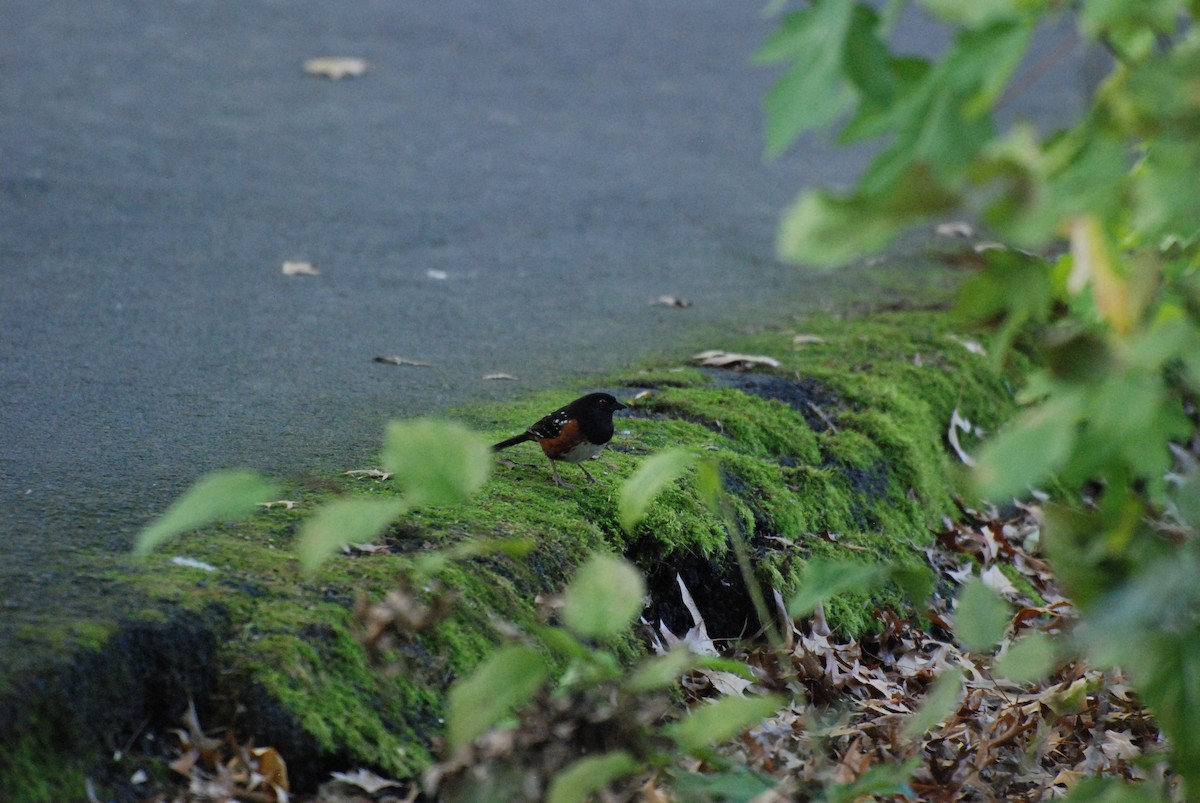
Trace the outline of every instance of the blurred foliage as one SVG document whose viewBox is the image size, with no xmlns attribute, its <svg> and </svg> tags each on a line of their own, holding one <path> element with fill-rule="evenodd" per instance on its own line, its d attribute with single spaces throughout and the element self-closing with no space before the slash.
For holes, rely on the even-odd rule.
<svg viewBox="0 0 1200 803">
<path fill-rule="evenodd" d="M 882 7 L 843 0 L 813 0 L 786 14 L 756 55 L 759 62 L 786 66 L 765 101 L 767 153 L 781 153 L 806 131 L 835 128 L 842 145 L 878 139 L 880 148 L 855 185 L 846 191 L 806 189 L 784 214 L 777 241 L 781 256 L 815 265 L 836 265 L 882 247 L 904 229 L 955 212 L 971 214 L 1008 247 L 977 251 L 983 266 L 963 287 L 960 309 L 966 316 L 994 327 L 993 357 L 1002 360 L 1020 336 L 1041 350 L 1045 366 L 1020 394 L 1026 411 L 984 447 L 976 474 L 980 492 L 997 502 L 1045 484 L 1069 490 L 1047 506 L 1044 548 L 1085 618 L 1079 641 L 1094 661 L 1126 668 L 1172 743 L 1173 763 L 1194 796 L 1200 789 L 1200 602 L 1195 579 L 1200 566 L 1196 396 L 1200 385 L 1200 33 L 1194 23 L 1200 4 L 1192 0 L 893 0 Z M 1037 31 L 1065 17 L 1073 24 L 1074 48 L 1103 49 L 1111 67 L 1076 120 L 1062 130 L 1045 133 L 1021 122 L 1002 129 L 996 112 L 1047 68 L 1026 58 Z M 950 45 L 934 59 L 894 52 L 889 40 L 897 20 L 914 5 L 954 30 Z M 1013 659 L 1016 674 L 1035 674 L 1058 648 L 1034 643 Z M 989 600 L 974 590 L 962 601 L 979 628 L 980 645 L 989 641 Z M 1100 785 L 1095 799 L 1126 799 L 1127 789 Z"/>
</svg>

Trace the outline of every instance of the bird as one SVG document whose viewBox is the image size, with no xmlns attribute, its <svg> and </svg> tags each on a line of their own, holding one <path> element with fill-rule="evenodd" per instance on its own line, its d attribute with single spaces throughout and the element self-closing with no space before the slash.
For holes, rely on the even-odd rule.
<svg viewBox="0 0 1200 803">
<path fill-rule="evenodd" d="M 554 484 L 562 486 L 563 482 L 557 470 L 556 460 L 578 465 L 590 483 L 599 484 L 581 463 L 586 460 L 597 456 L 611 440 L 614 434 L 613 413 L 628 408 L 609 393 L 589 393 L 547 415 L 529 427 L 521 434 L 492 445 L 495 452 L 528 441 L 536 441 L 551 463 Z"/>
</svg>

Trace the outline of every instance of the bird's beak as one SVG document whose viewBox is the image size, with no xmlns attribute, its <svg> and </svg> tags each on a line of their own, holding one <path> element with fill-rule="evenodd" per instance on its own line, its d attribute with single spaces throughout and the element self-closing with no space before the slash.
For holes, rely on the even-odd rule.
<svg viewBox="0 0 1200 803">
<path fill-rule="evenodd" d="M 628 409 L 627 405 L 623 404 L 617 400 L 614 408 L 614 412 L 621 410 Z"/>
</svg>

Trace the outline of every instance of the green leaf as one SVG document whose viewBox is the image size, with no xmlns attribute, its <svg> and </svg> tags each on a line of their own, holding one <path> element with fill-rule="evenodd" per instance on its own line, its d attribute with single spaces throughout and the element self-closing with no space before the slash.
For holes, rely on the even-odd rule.
<svg viewBox="0 0 1200 803">
<path fill-rule="evenodd" d="M 778 781 L 742 766 L 736 766 L 722 771 L 701 773 L 678 770 L 673 776 L 670 788 L 674 795 L 672 799 L 697 803 L 750 803 L 779 785 Z"/>
<path fill-rule="evenodd" d="M 1059 651 L 1055 640 L 1046 634 L 1035 631 L 1015 641 L 995 663 L 995 671 L 1005 678 L 1018 683 L 1026 683 L 1043 679 L 1049 675 L 1059 661 Z"/>
<path fill-rule="evenodd" d="M 531 553 L 536 546 L 534 539 L 522 537 L 509 538 L 484 538 L 460 541 L 452 547 L 418 555 L 413 560 L 414 570 L 427 575 L 434 575 L 441 571 L 447 563 L 485 555 L 502 554 L 512 558 L 519 558 Z"/>
<path fill-rule="evenodd" d="M 783 698 L 776 694 L 754 697 L 724 697 L 711 704 L 702 704 L 693 709 L 681 720 L 668 727 L 668 733 L 684 752 L 694 753 L 720 744 L 736 736 L 746 729 L 772 715 L 784 703 Z"/>
<path fill-rule="evenodd" d="M 977 458 L 975 480 L 983 496 L 996 501 L 1026 492 L 1032 486 L 1047 479 L 1070 455 L 1077 436 L 1077 425 L 1083 414 L 1083 399 L 1080 394 L 1064 392 L 1025 412 L 982 447 Z"/>
<path fill-rule="evenodd" d="M 833 267 L 844 264 L 859 256 L 882 248 L 904 228 L 905 222 L 872 207 L 870 203 L 857 196 L 841 196 L 821 191 L 806 191 L 785 211 L 778 232 L 776 250 L 783 260 L 819 267 Z"/>
<path fill-rule="evenodd" d="M 813 560 L 805 566 L 800 576 L 798 592 L 788 601 L 787 608 L 789 615 L 795 618 L 807 617 L 824 601 L 836 595 L 850 591 L 867 593 L 887 578 L 889 571 L 884 565 L 871 565 L 842 561 Z"/>
<path fill-rule="evenodd" d="M 172 504 L 164 514 L 141 531 L 137 537 L 134 554 L 141 558 L 167 540 L 181 533 L 215 522 L 241 518 L 255 511 L 256 507 L 278 495 L 278 487 L 254 472 L 242 470 L 226 470 L 209 473 L 197 480 L 189 490 Z"/>
<path fill-rule="evenodd" d="M 920 764 L 920 759 L 914 758 L 900 764 L 881 764 L 870 768 L 851 783 L 834 785 L 826 791 L 826 800 L 830 803 L 856 803 L 867 797 L 874 799 L 880 797 L 901 797 L 910 798 L 914 796 L 908 780 Z"/>
<path fill-rule="evenodd" d="M 646 658 L 628 677 L 623 686 L 628 692 L 637 693 L 672 687 L 676 684 L 683 673 L 695 666 L 698 658 L 685 647 L 678 647 L 664 654 Z"/>
<path fill-rule="evenodd" d="M 693 453 L 679 449 L 673 449 L 654 454 L 643 461 L 636 471 L 622 484 L 619 496 L 618 514 L 622 528 L 631 534 L 647 511 L 654 498 L 662 491 L 677 480 L 697 459 Z"/>
<path fill-rule="evenodd" d="M 548 674 L 548 669 L 541 655 L 530 647 L 520 644 L 512 644 L 500 648 L 473 672 L 453 685 L 448 695 L 447 736 L 451 750 L 467 745 L 510 713 L 513 708 L 529 701 L 541 687 Z"/>
<path fill-rule="evenodd" d="M 716 460 L 708 459 L 702 459 L 697 462 L 696 489 L 701 499 L 711 512 L 719 515 L 721 511 L 721 498 L 723 487 L 719 465 Z"/>
<path fill-rule="evenodd" d="M 891 183 L 872 190 L 846 195 L 837 195 L 819 191 L 803 193 L 785 212 L 779 228 L 776 247 L 781 259 L 822 267 L 841 265 L 860 255 L 882 248 L 907 226 L 950 208 L 956 200 L 938 181 L 925 164 L 904 165 Z"/>
<path fill-rule="evenodd" d="M 1190 238 L 1200 232 L 1200 184 L 1194 177 L 1200 174 L 1200 151 L 1191 139 L 1161 139 L 1151 144 L 1144 158 L 1132 174 L 1135 225 L 1148 243 L 1172 235 Z"/>
<path fill-rule="evenodd" d="M 1195 530 L 1200 530 L 1200 472 L 1193 471 L 1176 491 L 1173 500 L 1180 517 L 1183 522 Z"/>
<path fill-rule="evenodd" d="M 527 632 L 545 646 L 550 652 L 556 656 L 579 662 L 586 662 L 591 661 L 596 652 L 590 649 L 561 627 L 542 625 L 530 625 Z"/>
<path fill-rule="evenodd" d="M 1144 26 L 1159 32 L 1171 33 L 1175 28 L 1178 15 L 1185 12 L 1186 0 L 1091 0 L 1080 5 L 1080 26 L 1086 37 L 1095 38 L 1107 31 L 1122 30 Z"/>
<path fill-rule="evenodd" d="M 338 499 L 324 505 L 300 527 L 297 538 L 297 551 L 304 571 L 312 572 L 331 554 L 344 544 L 355 542 L 370 542 L 380 535 L 394 519 L 406 510 L 406 502 L 398 499 Z"/>
<path fill-rule="evenodd" d="M 1029 8 L 1031 4 L 1028 0 L 921 0 L 921 4 L 933 14 L 949 22 L 974 27 L 978 27 L 999 20 L 1005 20 L 1018 16 L 1021 11 Z"/>
<path fill-rule="evenodd" d="M 954 615 L 954 631 L 958 639 L 973 653 L 992 649 L 1003 636 L 1011 617 L 1009 606 L 990 588 L 977 577 L 973 577 L 964 584 L 959 596 Z"/>
<path fill-rule="evenodd" d="M 695 656 L 698 668 L 708 669 L 732 674 L 753 682 L 757 682 L 758 678 L 750 667 L 741 661 L 717 656 Z"/>
<path fill-rule="evenodd" d="M 1082 779 L 1072 787 L 1067 795 L 1058 799 L 1063 803 L 1163 803 L 1164 798 L 1154 792 L 1154 785 L 1143 783 L 1130 783 L 1118 778 L 1104 778 L 1096 777 Z"/>
<path fill-rule="evenodd" d="M 644 608 L 645 582 L 641 572 L 626 560 L 606 555 L 595 555 L 583 565 L 565 591 L 562 613 L 564 623 L 575 632 L 586 637 L 601 639 L 616 635 L 628 628 Z"/>
<path fill-rule="evenodd" d="M 815 0 L 811 7 L 786 15 L 778 30 L 772 34 L 755 55 L 754 60 L 759 63 L 791 61 L 791 66 L 769 91 L 764 101 L 766 146 L 769 157 L 781 153 L 802 133 L 831 123 L 849 106 L 855 95 L 847 84 L 844 72 L 844 52 L 855 4 L 836 0 Z"/>
<path fill-rule="evenodd" d="M 904 727 L 903 732 L 906 738 L 917 739 L 944 721 L 957 709 L 962 691 L 963 673 L 958 669 L 950 669 L 943 672 L 933 684 L 920 707 Z"/>
<path fill-rule="evenodd" d="M 865 5 L 855 4 L 845 42 L 843 62 L 847 77 L 864 96 L 864 101 L 884 106 L 891 101 L 896 87 L 893 60 L 885 42 L 879 38 L 880 19 L 875 10 Z"/>
<path fill-rule="evenodd" d="M 585 757 L 571 764 L 555 776 L 549 786 L 546 799 L 547 803 L 584 803 L 592 794 L 602 790 L 615 780 L 632 774 L 640 769 L 641 765 L 631 754 L 622 749 L 605 754 Z"/>
<path fill-rule="evenodd" d="M 415 419 L 388 423 L 382 459 L 384 469 L 394 474 L 404 490 L 407 501 L 413 506 L 436 505 L 452 505 L 463 501 L 481 488 L 486 481 L 492 466 L 492 453 L 488 441 L 458 423 L 431 419 Z"/>
<path fill-rule="evenodd" d="M 935 578 L 931 570 L 925 566 L 912 566 L 898 565 L 890 568 L 889 577 L 900 588 L 911 605 L 917 609 L 924 609 L 929 595 L 933 591 Z"/>
<path fill-rule="evenodd" d="M 1129 675 L 1142 701 L 1151 709 L 1170 746 L 1173 767 L 1185 777 L 1188 789 L 1200 788 L 1200 709 L 1200 590 L 1195 578 L 1200 575 L 1200 549 L 1193 541 L 1167 547 L 1154 535 L 1150 541 L 1133 543 L 1150 554 L 1144 556 L 1138 572 L 1121 582 L 1108 581 L 1106 593 L 1098 594 L 1082 609 L 1088 625 L 1078 632 L 1094 665 L 1105 667 L 1118 666 Z M 1088 534 L 1094 539 L 1096 530 L 1092 528 Z"/>
</svg>

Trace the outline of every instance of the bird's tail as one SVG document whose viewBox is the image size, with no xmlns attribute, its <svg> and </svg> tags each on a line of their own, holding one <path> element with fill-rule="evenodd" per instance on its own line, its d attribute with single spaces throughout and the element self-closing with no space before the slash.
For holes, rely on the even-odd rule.
<svg viewBox="0 0 1200 803">
<path fill-rule="evenodd" d="M 493 451 L 498 451 L 523 442 L 533 440 L 533 436 L 526 432 L 493 445 Z"/>
</svg>

